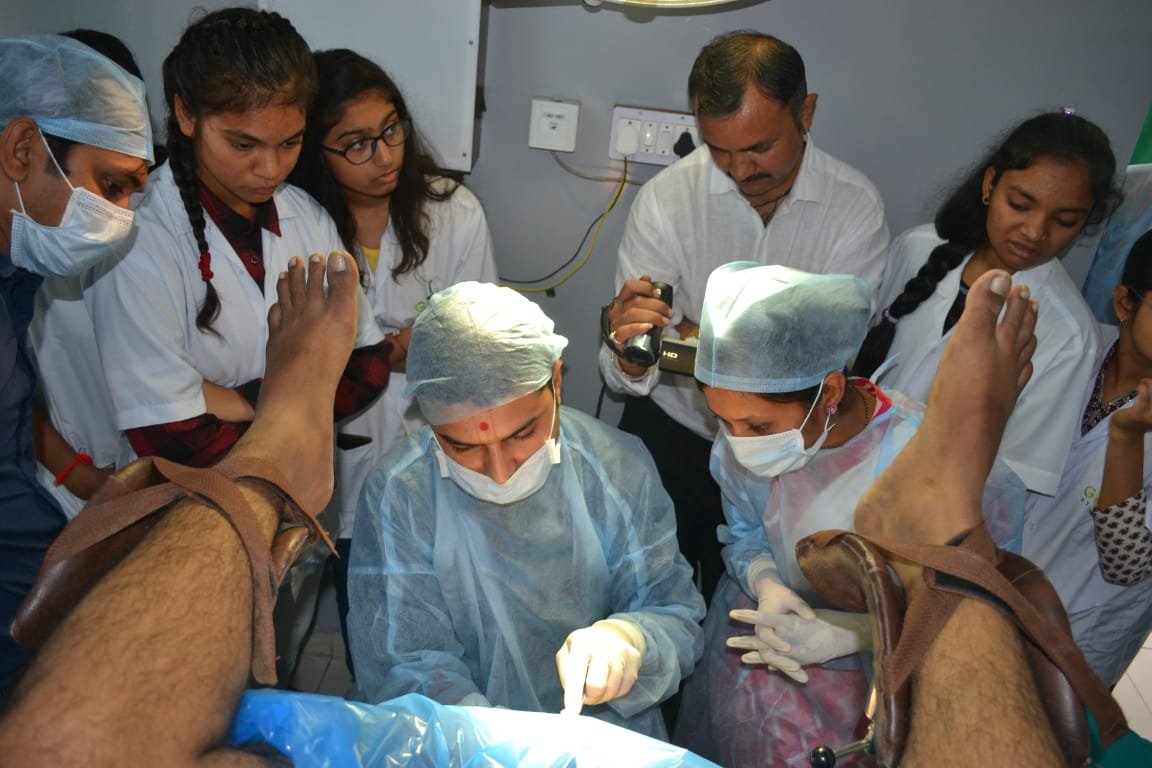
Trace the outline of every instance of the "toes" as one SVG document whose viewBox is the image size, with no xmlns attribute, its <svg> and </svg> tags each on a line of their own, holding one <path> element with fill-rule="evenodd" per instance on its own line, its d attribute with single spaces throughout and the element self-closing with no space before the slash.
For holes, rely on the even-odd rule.
<svg viewBox="0 0 1152 768">
<path fill-rule="evenodd" d="M 338 250 L 332 252 L 328 259 L 327 281 L 332 294 L 340 296 L 356 292 L 359 288 L 359 275 L 358 266 L 355 259 L 345 251 Z"/>
<path fill-rule="evenodd" d="M 1008 299 L 1011 287 L 1011 277 L 1006 271 L 996 269 L 987 271 L 978 278 L 969 290 L 965 305 L 975 308 L 984 308 L 986 312 L 972 313 L 982 322 L 988 322 L 989 318 L 996 319 Z"/>
<path fill-rule="evenodd" d="M 289 286 L 289 274 L 286 270 L 279 273 L 276 285 L 277 299 L 277 306 L 281 308 L 278 314 L 282 314 L 282 307 L 291 307 L 292 298 Z"/>
<path fill-rule="evenodd" d="M 305 299 L 306 287 L 306 277 L 307 271 L 303 260 L 299 257 L 293 257 L 289 260 L 288 271 L 288 286 L 291 297 L 292 307 L 302 307 Z"/>
<path fill-rule="evenodd" d="M 327 261 L 325 256 L 318 253 L 314 253 L 309 257 L 308 272 L 306 291 L 309 299 L 312 301 L 322 300 L 324 295 L 324 279 Z"/>
<path fill-rule="evenodd" d="M 281 324 L 283 317 L 281 305 L 278 301 L 269 309 L 268 316 L 268 323 L 270 335 L 277 332 Z"/>
</svg>

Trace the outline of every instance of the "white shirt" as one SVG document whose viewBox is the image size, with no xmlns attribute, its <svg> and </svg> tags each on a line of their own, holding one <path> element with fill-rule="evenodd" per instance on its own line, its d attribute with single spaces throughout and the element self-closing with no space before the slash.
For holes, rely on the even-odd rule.
<svg viewBox="0 0 1152 768">
<path fill-rule="evenodd" d="M 96 335 L 117 426 L 122 430 L 184 420 L 207 413 L 202 391 L 204 381 L 231 388 L 264 375 L 268 309 L 277 301 L 276 284 L 279 273 L 286 270 L 290 258 L 342 248 L 331 217 L 305 192 L 284 184 L 274 195 L 282 236 L 263 231 L 264 286 L 263 294 L 221 232 L 207 215 L 206 235 L 212 256 L 213 285 L 220 299 L 220 313 L 213 325 L 218 335 L 198 330 L 195 319 L 207 291 L 199 270 L 199 256 L 191 225 L 167 164 L 150 176 L 147 192 L 136 214 L 136 240 L 124 259 L 96 279 L 91 289 Z M 355 347 L 375 344 L 383 337 L 362 300 Z"/>
<path fill-rule="evenodd" d="M 1108 686 L 1117 683 L 1152 627 L 1152 578 L 1130 586 L 1107 583 L 1101 574 L 1091 511 L 1096 505 L 1102 481 L 1111 418 L 1110 414 L 1084 435 L 1075 439 L 1062 474 L 1059 489 L 1053 498 L 1029 494 L 1022 554 L 1042 568 L 1066 607 L 1074 636 L 1093 669 Z M 1152 467 L 1146 460 L 1144 476 L 1145 493 L 1152 496 Z M 1118 336 L 1114 328 L 1105 327 L 1106 347 Z M 1144 439 L 1145 456 L 1152 455 L 1152 433 Z"/>
<path fill-rule="evenodd" d="M 889 237 L 879 192 L 859 171 L 817 149 L 809 139 L 794 186 L 767 224 L 740 193 L 736 183 L 717 167 L 705 145 L 658 174 L 637 193 L 619 249 L 616 283 L 617 292 L 625 281 L 645 274 L 674 286 L 672 326 L 686 318 L 699 324 L 707 279 L 715 268 L 738 259 L 783 265 L 816 273 L 850 273 L 868 282 L 874 297 L 882 279 Z M 619 393 L 648 394 L 671 417 L 709 440 L 716 434 L 716 424 L 690 376 L 661 376 L 655 367 L 639 382 L 630 381 L 620 370 L 614 354 L 601 344 L 599 364 L 608 386 Z M 667 327 L 664 334 L 674 338 L 677 332 Z"/>
<path fill-rule="evenodd" d="M 460 185 L 450 198 L 442 201 L 429 200 L 426 205 L 429 242 L 426 259 L 419 267 L 394 279 L 390 272 L 402 259 L 402 250 L 391 223 L 379 243 L 380 255 L 367 294 L 376 321 L 383 332 L 390 334 L 411 326 L 431 295 L 458 282 L 470 280 L 495 282 L 497 278 L 491 238 L 482 207 L 472 192 Z M 338 508 L 341 536 L 350 537 L 361 490 L 371 467 L 394 445 L 425 424 L 414 399 L 401 396 L 406 382 L 405 373 L 393 372 L 383 395 L 363 412 L 339 425 L 340 432 L 371 437 L 372 443 L 352 449 L 337 451 L 337 490 L 331 505 Z"/>
<path fill-rule="evenodd" d="M 90 271 L 81 277 L 46 277 L 36 295 L 35 312 L 29 330 L 29 346 L 39 373 L 39 384 L 52 425 L 73 450 L 91 455 L 94 466 L 124 465 L 134 458 L 134 454 L 116 426 L 112 414 L 112 404 L 103 377 L 92 320 L 85 302 L 85 288 L 91 277 Z M 71 493 L 64 484 L 55 484 L 55 474 L 37 462 L 37 479 L 56 499 L 69 520 L 77 514 L 86 502 Z"/>
<path fill-rule="evenodd" d="M 1032 359 L 1034 372 L 1020 396 L 1004 431 L 999 455 L 1032 492 L 1050 495 L 1057 492 L 1061 471 L 1080 424 L 1081 408 L 1099 363 L 1100 341 L 1097 326 L 1086 304 L 1061 263 L 1056 259 L 1039 266 L 1015 273 L 1013 283 L 1029 286 L 1032 299 L 1040 301 L 1036 328 L 1037 348 Z M 877 382 L 925 403 L 927 399 L 939 360 L 951 333 L 942 335 L 944 321 L 958 294 L 961 276 L 970 256 L 948 273 L 919 308 L 898 321 L 890 355 L 896 362 Z M 888 307 L 941 241 L 932 225 L 921 225 L 905 232 L 893 241 L 878 307 Z"/>
</svg>

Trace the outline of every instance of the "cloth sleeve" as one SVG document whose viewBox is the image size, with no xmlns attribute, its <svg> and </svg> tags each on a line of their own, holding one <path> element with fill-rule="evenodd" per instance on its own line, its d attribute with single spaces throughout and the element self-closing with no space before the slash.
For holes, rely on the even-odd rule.
<svg viewBox="0 0 1152 768">
<path fill-rule="evenodd" d="M 851 274 L 865 281 L 869 285 L 873 312 L 878 310 L 878 300 L 888 260 L 888 250 L 890 238 L 883 205 L 879 199 L 861 195 L 856 197 L 853 205 L 838 223 L 843 232 L 834 251 L 830 256 L 827 272 Z"/>
<path fill-rule="evenodd" d="M 610 536 L 609 567 L 613 575 L 611 601 L 613 612 L 607 618 L 628 621 L 638 628 L 644 637 L 645 649 L 637 681 L 628 694 L 607 704 L 621 716 L 632 717 L 671 696 L 678 688 L 682 679 L 691 673 L 703 650 L 700 623 L 704 616 L 704 601 L 692 582 L 691 568 L 680 552 L 676 534 L 674 505 L 661 485 L 652 459 L 645 453 L 636 455 L 644 465 L 627 471 L 638 480 L 636 490 L 607 502 L 618 504 L 620 519 L 605 535 Z"/>
<path fill-rule="evenodd" d="M 98 276 L 91 288 L 91 311 L 104 374 L 113 404 L 115 424 L 122 430 L 164 423 L 178 422 L 206 413 L 206 407 L 202 392 L 203 378 L 195 366 L 189 351 L 186 302 L 181 275 L 168 260 L 151 258 L 150 253 L 183 252 L 176 240 L 160 227 L 138 228 L 136 245 L 115 267 Z"/>
<path fill-rule="evenodd" d="M 619 246 L 615 286 L 617 295 L 626 280 L 648 275 L 653 279 L 668 283 L 673 287 L 673 314 L 666 332 L 675 333 L 673 328 L 683 317 L 683 311 L 678 307 L 680 292 L 679 287 L 685 275 L 676 260 L 680 245 L 671 242 L 663 225 L 664 215 L 653 190 L 646 184 L 636 196 Z M 609 389 L 616 393 L 642 395 L 649 394 L 659 381 L 660 374 L 658 366 L 653 366 L 642 379 L 634 382 L 623 374 L 616 362 L 616 357 L 601 341 L 598 361 L 601 372 Z"/>
<path fill-rule="evenodd" d="M 1152 575 L 1152 532 L 1147 525 L 1147 514 L 1146 489 L 1142 489 L 1133 496 L 1105 509 L 1092 508 L 1091 512 L 1101 573 L 1108 583 L 1124 586 L 1137 584 Z"/>
<path fill-rule="evenodd" d="M 756 598 L 749 585 L 749 568 L 753 561 L 761 561 L 765 558 L 774 558 L 761 517 L 761 507 L 756 506 L 748 495 L 745 484 L 732 477 L 731 473 L 744 471 L 734 467 L 734 459 L 724 451 L 714 448 L 711 460 L 712 475 L 716 478 L 721 491 L 721 498 L 726 524 L 718 527 L 718 535 L 722 548 L 722 556 L 728 574 L 754 602 Z"/>
</svg>

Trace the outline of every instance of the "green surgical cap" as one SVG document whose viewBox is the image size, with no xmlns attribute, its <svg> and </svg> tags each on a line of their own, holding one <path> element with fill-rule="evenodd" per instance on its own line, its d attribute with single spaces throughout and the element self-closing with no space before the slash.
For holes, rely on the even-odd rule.
<svg viewBox="0 0 1152 768">
<path fill-rule="evenodd" d="M 77 41 L 56 34 L 0 38 L 0 130 L 20 115 L 33 119 L 44 133 L 153 162 L 152 132 L 141 81 L 93 49 Z"/>
<path fill-rule="evenodd" d="M 817 275 L 781 266 L 766 266 L 753 262 L 734 262 L 713 270 L 706 287 L 694 376 L 705 385 L 737 391 L 757 393 L 789 393 L 815 386 L 830 372 L 841 370 L 854 358 L 867 331 L 871 308 L 869 287 L 860 279 L 844 274 Z"/>
<path fill-rule="evenodd" d="M 434 294 L 414 323 L 407 356 L 405 396 L 415 396 L 424 416 L 432 424 L 452 423 L 490 409 L 494 409 L 542 388 L 551 378 L 553 365 L 569 341 L 553 332 L 554 322 L 535 304 L 512 289 L 469 280 Z"/>
</svg>

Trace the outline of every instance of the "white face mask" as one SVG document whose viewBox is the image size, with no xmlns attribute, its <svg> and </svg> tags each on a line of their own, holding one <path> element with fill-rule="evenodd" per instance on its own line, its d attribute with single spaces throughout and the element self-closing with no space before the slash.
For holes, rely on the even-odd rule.
<svg viewBox="0 0 1152 768">
<path fill-rule="evenodd" d="M 819 390 L 800 427 L 780 433 L 751 437 L 735 437 L 722 422 L 721 433 L 728 444 L 736 461 L 750 472 L 760 477 L 771 478 L 802 468 L 808 461 L 824 444 L 832 428 L 831 413 L 826 419 L 823 432 L 810 448 L 805 448 L 802 431 L 813 411 L 822 391 L 822 381 Z"/>
<path fill-rule="evenodd" d="M 554 402 L 548 438 L 543 445 L 518 467 L 516 471 L 503 483 L 498 483 L 486 475 L 463 466 L 447 455 L 436 439 L 436 453 L 442 478 L 450 477 L 459 487 L 470 495 L 480 500 L 500 505 L 510 504 L 523 500 L 540 490 L 547 480 L 552 466 L 561 462 L 561 453 L 557 438 L 551 436 L 555 428 L 558 404 Z"/>
<path fill-rule="evenodd" d="M 12 210 L 11 241 L 10 257 L 14 265 L 43 276 L 71 276 L 81 274 L 114 252 L 116 247 L 131 234 L 135 212 L 120 207 L 86 189 L 72 186 L 49 148 L 48 152 L 61 177 L 72 191 L 59 226 L 53 227 L 35 222 L 25 211 L 18 183 L 14 182 L 21 211 Z"/>
</svg>

